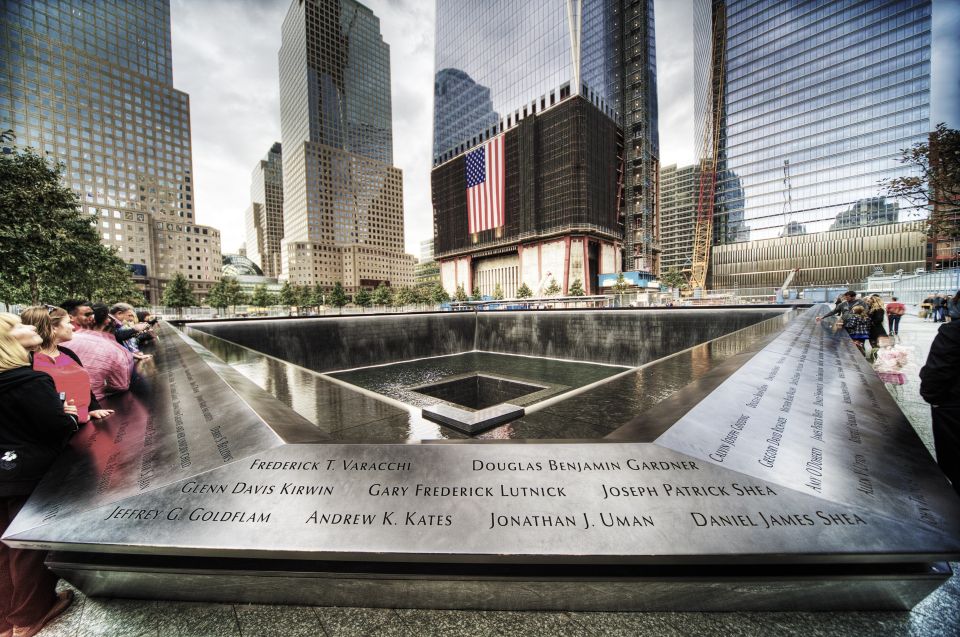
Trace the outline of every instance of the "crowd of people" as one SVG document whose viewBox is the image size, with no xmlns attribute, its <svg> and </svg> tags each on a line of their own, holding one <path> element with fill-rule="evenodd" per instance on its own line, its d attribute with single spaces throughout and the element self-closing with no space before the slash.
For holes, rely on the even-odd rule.
<svg viewBox="0 0 960 637">
<path fill-rule="evenodd" d="M 925 298 L 920 305 L 920 318 L 937 322 L 948 322 L 954 320 L 960 320 L 960 290 L 956 295 L 952 296 L 942 293 L 932 293 Z"/>
<path fill-rule="evenodd" d="M 141 363 L 150 359 L 140 348 L 154 338 L 155 319 L 135 312 L 133 307 L 123 302 L 109 306 L 72 298 L 57 306 L 29 307 L 19 315 L 0 313 L 0 404 L 4 404 L 0 425 L 0 534 L 5 531 L 73 434 L 89 422 L 109 418 L 113 412 L 100 404 L 108 395 L 128 391 L 139 377 Z M 57 577 L 44 568 L 45 552 L 13 549 L 0 542 L 0 637 L 31 637 L 71 605 L 73 595 L 69 590 L 56 594 Z"/>
</svg>

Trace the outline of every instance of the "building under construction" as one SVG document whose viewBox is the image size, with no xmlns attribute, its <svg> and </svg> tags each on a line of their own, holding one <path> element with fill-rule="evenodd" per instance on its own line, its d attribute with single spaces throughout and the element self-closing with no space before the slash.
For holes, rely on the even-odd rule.
<svg viewBox="0 0 960 637">
<path fill-rule="evenodd" d="M 498 286 L 505 296 L 512 296 L 523 283 L 536 295 L 555 282 L 564 294 L 577 279 L 587 295 L 596 290 L 598 275 L 629 269 L 656 270 L 659 266 L 656 193 L 658 144 L 652 0 L 604 0 L 590 4 L 579 0 L 547 0 L 533 4 L 496 0 L 485 4 L 440 0 L 437 4 L 433 195 L 435 250 L 444 287 L 452 295 L 458 287 L 492 295 Z"/>
</svg>

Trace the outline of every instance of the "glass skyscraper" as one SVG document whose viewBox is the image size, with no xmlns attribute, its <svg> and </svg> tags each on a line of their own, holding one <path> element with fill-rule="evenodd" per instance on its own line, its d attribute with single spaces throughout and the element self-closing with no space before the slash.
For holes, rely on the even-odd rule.
<svg viewBox="0 0 960 637">
<path fill-rule="evenodd" d="M 524 282 L 535 291 L 548 269 L 562 288 L 576 276 L 589 288 L 592 268 L 617 272 L 621 267 L 655 269 L 658 250 L 654 228 L 655 189 L 658 149 L 652 0 L 548 0 L 521 4 L 502 0 L 480 3 L 437 0 L 436 22 L 433 185 L 437 255 L 447 268 L 444 286 L 461 285 L 469 289 L 476 278 L 509 291 Z M 470 234 L 467 222 L 465 186 L 457 175 L 466 156 L 501 135 L 506 136 L 505 217 L 503 226 Z M 555 262 L 529 256 L 544 236 L 577 234 L 575 248 L 548 249 Z M 489 268 L 499 273 L 475 277 Z M 597 233 L 592 239 L 581 236 L 585 231 Z M 501 255 L 485 264 L 483 259 L 494 254 Z"/>
<path fill-rule="evenodd" d="M 854 284 L 879 267 L 891 272 L 923 264 L 914 225 L 897 224 L 921 218 L 923 212 L 885 196 L 881 181 L 906 174 L 900 150 L 925 140 L 930 130 L 931 4 L 929 0 L 760 1 L 732 0 L 698 0 L 696 7 L 697 130 L 707 154 L 716 153 L 717 174 L 714 204 L 712 287 L 778 287 L 790 269 L 800 267 L 795 285 Z M 794 249 L 822 242 L 823 250 Z M 905 245 L 899 232 L 908 232 L 911 238 Z"/>
<path fill-rule="evenodd" d="M 216 229 L 196 224 L 188 95 L 173 88 L 169 0 L 146 0 L 136 3 L 77 0 L 70 2 L 8 0 L 0 3 L 0 129 L 13 129 L 18 145 L 31 147 L 66 163 L 65 179 L 79 197 L 84 211 L 96 219 L 103 243 L 116 248 L 151 302 L 157 302 L 164 282 L 180 271 L 201 295 L 221 276 L 220 235 Z"/>
<path fill-rule="evenodd" d="M 414 258 L 403 253 L 404 232 L 401 171 L 393 166 L 389 47 L 381 37 L 378 18 L 367 7 L 352 0 L 293 0 L 283 23 L 281 48 L 279 52 L 281 127 L 283 154 L 284 240 L 281 252 L 283 275 L 296 284 L 331 286 L 339 281 L 349 290 L 374 287 L 381 282 L 403 285 L 412 284 Z"/>
<path fill-rule="evenodd" d="M 277 278 L 281 271 L 281 245 L 283 237 L 283 186 L 282 145 L 278 142 L 272 145 L 265 158 L 257 163 L 252 173 L 250 193 L 252 202 L 245 214 L 247 256 L 261 268 L 264 276 Z"/>
</svg>

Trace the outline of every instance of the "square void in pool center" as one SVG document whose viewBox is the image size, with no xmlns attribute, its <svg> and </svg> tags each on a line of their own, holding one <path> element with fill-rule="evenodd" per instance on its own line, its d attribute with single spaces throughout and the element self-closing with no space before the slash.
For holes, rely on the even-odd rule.
<svg viewBox="0 0 960 637">
<path fill-rule="evenodd" d="M 331 377 L 417 407 L 425 407 L 444 401 L 477 411 L 503 402 L 526 406 L 614 376 L 630 369 L 629 367 L 475 351 L 445 356 L 427 358 L 337 372 L 327 373 Z"/>
<path fill-rule="evenodd" d="M 541 385 L 534 385 L 476 373 L 465 377 L 413 388 L 416 392 L 474 410 L 480 410 L 510 401 L 548 388 Z"/>
</svg>

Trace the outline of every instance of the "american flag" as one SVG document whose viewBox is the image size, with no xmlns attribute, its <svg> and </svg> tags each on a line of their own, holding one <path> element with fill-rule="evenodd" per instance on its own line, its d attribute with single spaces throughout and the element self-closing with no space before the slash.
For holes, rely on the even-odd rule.
<svg viewBox="0 0 960 637">
<path fill-rule="evenodd" d="M 504 226 L 504 135 L 500 135 L 467 154 L 466 159 L 466 189 L 468 213 L 469 234 Z"/>
</svg>

